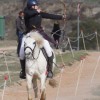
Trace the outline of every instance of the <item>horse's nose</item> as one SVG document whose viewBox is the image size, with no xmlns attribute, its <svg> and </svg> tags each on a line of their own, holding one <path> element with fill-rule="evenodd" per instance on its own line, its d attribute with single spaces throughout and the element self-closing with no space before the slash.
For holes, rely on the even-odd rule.
<svg viewBox="0 0 100 100">
<path fill-rule="evenodd" d="M 29 53 L 26 53 L 26 55 L 31 55 L 31 52 L 27 52 Z"/>
<path fill-rule="evenodd" d="M 31 52 L 27 52 L 26 54 L 25 52 L 25 56 L 27 59 L 31 58 L 31 54 L 32 56 Z"/>
</svg>

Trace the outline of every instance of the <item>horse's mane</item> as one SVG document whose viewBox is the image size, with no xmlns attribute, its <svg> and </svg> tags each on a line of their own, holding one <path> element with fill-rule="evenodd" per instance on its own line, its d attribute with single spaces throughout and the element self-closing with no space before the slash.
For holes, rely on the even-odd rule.
<svg viewBox="0 0 100 100">
<path fill-rule="evenodd" d="M 39 33 L 38 31 L 31 31 L 30 33 L 30 37 L 34 39 L 40 48 L 43 47 L 43 38 Z"/>
</svg>

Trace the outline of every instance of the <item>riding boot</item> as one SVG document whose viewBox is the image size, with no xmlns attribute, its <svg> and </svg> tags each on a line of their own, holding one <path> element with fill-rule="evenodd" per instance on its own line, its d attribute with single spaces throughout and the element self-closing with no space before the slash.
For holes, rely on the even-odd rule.
<svg viewBox="0 0 100 100">
<path fill-rule="evenodd" d="M 25 60 L 20 60 L 21 68 L 22 69 L 20 73 L 20 78 L 22 79 L 26 79 L 25 66 Z"/>
<path fill-rule="evenodd" d="M 48 70 L 47 78 L 52 78 L 53 76 L 52 68 L 53 66 L 53 55 L 50 57 L 48 57 L 48 67 L 47 72 Z"/>
<path fill-rule="evenodd" d="M 19 55 L 21 44 L 22 43 L 18 42 L 17 50 L 17 54 L 19 58 Z"/>
</svg>

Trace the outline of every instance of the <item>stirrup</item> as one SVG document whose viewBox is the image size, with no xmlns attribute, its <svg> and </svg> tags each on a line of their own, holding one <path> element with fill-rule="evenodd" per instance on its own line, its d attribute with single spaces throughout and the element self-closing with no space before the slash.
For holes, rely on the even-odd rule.
<svg viewBox="0 0 100 100">
<path fill-rule="evenodd" d="M 52 78 L 53 76 L 53 72 L 52 71 L 48 71 L 47 78 Z"/>
<path fill-rule="evenodd" d="M 26 79 L 26 76 L 24 72 L 22 71 L 21 70 L 19 77 L 22 79 Z"/>
</svg>

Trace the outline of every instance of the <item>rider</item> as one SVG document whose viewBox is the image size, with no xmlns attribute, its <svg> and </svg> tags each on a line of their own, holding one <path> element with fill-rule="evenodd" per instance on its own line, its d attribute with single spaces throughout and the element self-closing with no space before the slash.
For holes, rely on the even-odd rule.
<svg viewBox="0 0 100 100">
<path fill-rule="evenodd" d="M 52 70 L 53 62 L 52 48 L 50 46 L 49 42 L 54 43 L 52 44 L 56 44 L 54 40 L 52 39 L 46 34 L 41 26 L 42 18 L 50 19 L 61 20 L 66 18 L 66 16 L 57 15 L 51 14 L 44 12 L 38 7 L 38 3 L 37 0 L 28 0 L 27 5 L 28 6 L 24 9 L 25 19 L 25 23 L 27 32 L 25 32 L 29 34 L 30 31 L 38 31 L 44 38 L 44 45 L 43 45 L 48 57 L 48 66 L 49 64 L 47 71 L 48 69 L 48 72 L 47 77 L 52 78 L 53 76 Z M 20 74 L 20 78 L 25 78 L 25 65 L 24 61 L 25 63 L 24 57 L 22 52 L 24 52 L 21 48 L 20 50 L 20 57 L 22 64 L 21 62 L 22 68 L 22 70 Z"/>
</svg>

